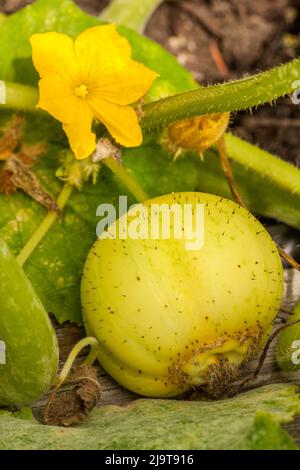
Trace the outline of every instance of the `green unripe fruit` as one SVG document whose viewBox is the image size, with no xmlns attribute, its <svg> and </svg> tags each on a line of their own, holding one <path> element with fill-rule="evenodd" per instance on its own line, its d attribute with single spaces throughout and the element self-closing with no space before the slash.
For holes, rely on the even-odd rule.
<svg viewBox="0 0 300 470">
<path fill-rule="evenodd" d="M 101 239 L 96 242 L 87 259 L 82 282 L 82 301 L 87 332 L 98 338 L 100 345 L 99 361 L 106 371 L 125 387 L 142 395 L 156 397 L 169 397 L 178 395 L 192 388 L 202 386 L 212 396 L 219 395 L 241 364 L 258 350 L 266 340 L 281 302 L 283 293 L 283 269 L 275 244 L 260 222 L 247 211 L 233 202 L 213 195 L 200 193 L 176 193 L 153 199 L 144 203 L 144 207 L 150 210 L 153 204 L 181 204 L 204 205 L 204 246 L 194 250 L 187 250 L 186 240 L 172 238 L 168 240 L 142 239 Z M 124 215 L 116 223 L 116 228 L 124 223 Z"/>
<path fill-rule="evenodd" d="M 5 243 L 0 238 L 0 339 L 1 343 L 0 380 L 0 406 L 26 405 L 37 399 L 49 389 L 56 374 L 58 363 L 58 350 L 56 336 L 47 313 L 29 281 Z"/>
<path fill-rule="evenodd" d="M 295 325 L 285 328 L 283 332 L 280 335 L 276 348 L 276 359 L 279 366 L 282 370 L 287 371 L 293 371 L 300 370 L 300 323 L 295 324 Z M 294 314 L 290 317 L 289 322 L 300 321 L 300 305 L 299 303 L 295 309 Z"/>
</svg>

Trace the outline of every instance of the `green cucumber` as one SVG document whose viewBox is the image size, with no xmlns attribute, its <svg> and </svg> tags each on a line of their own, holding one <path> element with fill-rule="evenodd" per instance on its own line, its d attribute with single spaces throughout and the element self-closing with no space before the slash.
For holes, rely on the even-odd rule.
<svg viewBox="0 0 300 470">
<path fill-rule="evenodd" d="M 280 334 L 278 342 L 276 348 L 276 357 L 277 363 L 281 370 L 291 372 L 295 371 L 300 370 L 300 323 L 297 323 L 287 328 Z M 300 321 L 300 304 L 298 304 L 295 309 L 289 320 L 289 323 L 299 320 Z"/>
<path fill-rule="evenodd" d="M 0 406 L 12 406 L 29 404 L 48 390 L 52 383 L 56 373 L 58 364 L 58 349 L 56 336 L 47 313 L 30 282 L 3 240 L 0 239 L 0 344 L 1 348 L 0 359 Z"/>
</svg>

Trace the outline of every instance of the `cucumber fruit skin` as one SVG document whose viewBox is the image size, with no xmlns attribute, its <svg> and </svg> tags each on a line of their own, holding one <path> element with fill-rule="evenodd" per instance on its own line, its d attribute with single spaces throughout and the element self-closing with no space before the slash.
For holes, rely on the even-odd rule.
<svg viewBox="0 0 300 470">
<path fill-rule="evenodd" d="M 276 357 L 277 363 L 281 370 L 288 372 L 300 371 L 300 365 L 299 361 L 300 357 L 300 322 L 283 330 L 279 337 L 276 347 Z M 289 319 L 289 323 L 298 320 L 300 321 L 300 304 L 299 302 L 294 311 L 293 315 L 291 315 Z"/>
<path fill-rule="evenodd" d="M 37 399 L 47 391 L 51 385 L 56 374 L 58 365 L 58 348 L 56 336 L 48 315 L 44 307 L 28 279 L 4 241 L 0 239 L 0 340 L 5 343 L 6 359 L 5 364 L 0 364 L 0 406 L 18 406 L 27 405 Z"/>
<path fill-rule="evenodd" d="M 227 380 L 232 371 L 256 352 L 265 342 L 281 303 L 283 292 L 283 273 L 282 264 L 273 240 L 258 220 L 247 211 L 233 202 L 217 196 L 203 193 L 174 193 L 142 203 L 147 206 L 153 203 L 201 203 L 205 205 L 204 222 L 205 231 L 204 246 L 197 251 L 187 251 L 182 240 L 124 239 L 98 239 L 88 255 L 83 276 L 81 293 L 85 324 L 88 334 L 96 336 L 100 343 L 99 361 L 105 370 L 123 386 L 141 395 L 155 397 L 168 397 L 175 396 L 195 387 L 209 385 L 215 375 L 213 367 L 219 367 L 220 385 Z M 220 393 L 216 384 L 213 393 Z"/>
</svg>

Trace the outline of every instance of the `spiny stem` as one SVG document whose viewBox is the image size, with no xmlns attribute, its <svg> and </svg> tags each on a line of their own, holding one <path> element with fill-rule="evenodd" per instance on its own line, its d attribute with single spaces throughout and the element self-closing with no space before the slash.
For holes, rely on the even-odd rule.
<svg viewBox="0 0 300 470">
<path fill-rule="evenodd" d="M 131 174 L 129 170 L 124 167 L 120 161 L 113 157 L 104 158 L 103 162 L 114 174 L 128 189 L 134 196 L 138 202 L 142 202 L 150 198 L 146 193 Z"/>
<path fill-rule="evenodd" d="M 282 96 L 284 96 L 294 90 L 294 82 L 300 77 L 300 59 L 296 59 L 279 67 L 273 68 L 268 71 L 246 78 L 240 80 L 207 87 L 202 87 L 193 91 L 180 94 L 170 97 L 148 104 L 143 107 L 143 115 L 141 122 L 144 133 L 150 133 L 161 128 L 165 127 L 174 121 L 186 119 L 191 117 L 205 114 L 229 112 L 248 109 L 260 105 L 271 102 Z"/>
<path fill-rule="evenodd" d="M 126 26 L 134 30 L 142 33 L 143 32 L 148 21 L 155 10 L 163 0 L 112 0 L 106 9 L 101 14 L 99 18 L 104 21 L 111 22 Z"/>
<path fill-rule="evenodd" d="M 141 122 L 144 134 L 150 134 L 170 124 L 175 121 L 205 114 L 230 112 L 247 109 L 267 103 L 271 103 L 278 98 L 294 91 L 294 84 L 300 75 L 300 59 L 296 59 L 281 66 L 273 68 L 268 71 L 244 79 L 208 87 L 202 87 L 192 91 L 175 95 L 143 106 L 143 115 Z M 35 110 L 38 93 L 35 89 L 21 85 L 6 83 L 6 103 L 1 106 L 18 109 Z"/>
<path fill-rule="evenodd" d="M 58 216 L 57 212 L 51 211 L 50 210 L 39 226 L 32 235 L 20 253 L 17 257 L 17 260 L 21 267 L 23 266 L 44 237 L 47 233 L 56 220 Z M 74 187 L 66 183 L 63 188 L 57 200 L 57 206 L 61 209 L 63 209 L 69 199 L 71 195 Z"/>
</svg>

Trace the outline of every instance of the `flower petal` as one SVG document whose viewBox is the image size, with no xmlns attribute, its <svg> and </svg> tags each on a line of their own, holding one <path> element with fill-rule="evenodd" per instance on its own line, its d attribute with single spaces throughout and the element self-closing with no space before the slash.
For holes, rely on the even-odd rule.
<svg viewBox="0 0 300 470">
<path fill-rule="evenodd" d="M 126 67 L 117 72 L 113 70 L 102 76 L 101 81 L 95 93 L 107 100 L 120 105 L 127 105 L 137 101 L 147 93 L 153 82 L 159 75 L 142 64 L 133 60 L 131 60 Z"/>
<path fill-rule="evenodd" d="M 30 41 L 32 48 L 32 59 L 35 67 L 38 71 L 41 77 L 42 77 L 49 73 L 53 74 L 54 73 L 67 77 L 71 80 L 79 76 L 79 66 L 77 62 L 74 47 L 74 40 L 65 34 L 54 32 L 45 32 L 47 33 L 34 34 L 30 37 Z"/>
<path fill-rule="evenodd" d="M 77 37 L 75 41 L 75 50 L 76 56 L 81 68 L 82 73 L 85 77 L 98 81 L 104 73 L 120 70 L 130 61 L 131 55 L 131 47 L 127 39 L 119 35 L 114 24 L 93 27 L 86 30 Z"/>
<path fill-rule="evenodd" d="M 44 109 L 61 122 L 65 123 L 69 123 L 73 121 L 76 115 L 79 97 L 77 99 L 73 92 L 69 81 L 65 80 L 62 76 L 54 74 L 46 74 L 39 82 L 39 100 L 38 107 Z"/>
<path fill-rule="evenodd" d="M 96 137 L 92 130 L 92 125 L 93 115 L 87 104 L 83 101 L 77 108 L 77 113 L 72 122 L 68 124 L 64 124 L 63 128 L 68 137 L 70 145 L 77 159 L 83 159 L 88 157 L 92 154 L 96 147 Z"/>
<path fill-rule="evenodd" d="M 141 145 L 143 138 L 137 115 L 133 108 L 127 106 L 123 106 L 109 102 L 103 99 L 97 98 L 90 103 L 93 110 L 96 116 L 107 128 L 110 133 L 118 143 L 126 147 L 136 147 Z"/>
</svg>

